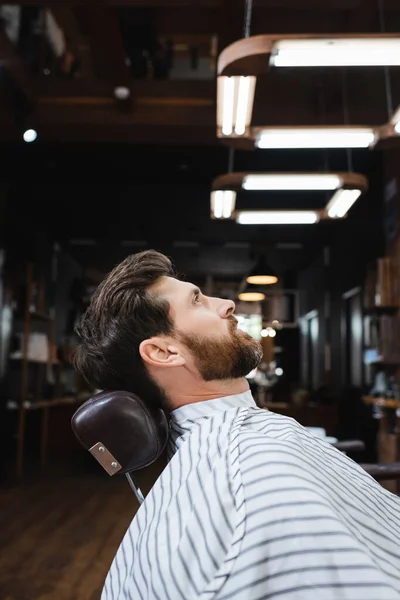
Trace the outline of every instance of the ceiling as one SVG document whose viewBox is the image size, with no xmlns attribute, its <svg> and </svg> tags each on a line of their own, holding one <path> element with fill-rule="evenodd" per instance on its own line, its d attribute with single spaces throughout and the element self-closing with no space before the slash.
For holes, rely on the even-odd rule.
<svg viewBox="0 0 400 600">
<path fill-rule="evenodd" d="M 0 178 L 8 183 L 8 222 L 21 224 L 23 231 L 35 224 L 57 238 L 85 265 L 105 270 L 129 252 L 142 247 L 158 247 L 175 257 L 179 268 L 202 280 L 209 274 L 223 281 L 239 281 L 252 264 L 254 253 L 263 248 L 292 285 L 292 274 L 337 233 L 341 223 L 327 223 L 306 227 L 243 227 L 231 222 L 213 222 L 209 215 L 209 193 L 212 179 L 229 170 L 229 149 L 216 139 L 216 106 L 215 63 L 220 50 L 243 35 L 244 0 L 134 0 L 104 1 L 58 2 L 48 1 L 44 12 L 33 2 L 0 4 L 4 25 L 0 33 Z M 378 124 L 388 120 L 384 70 L 294 72 L 289 69 L 284 73 L 274 72 L 258 84 L 255 123 L 272 124 L 352 123 Z M 322 33 L 379 32 L 379 13 L 377 0 L 254 0 L 250 33 Z M 295 152 L 235 151 L 233 170 L 249 171 L 348 170 L 349 158 L 344 151 Z M 325 201 L 324 196 L 239 195 L 238 204 L 268 205 L 278 200 L 288 207 L 312 207 Z M 360 151 L 352 153 L 353 170 L 369 175 L 372 190 L 380 188 L 380 153 Z M 396 0 L 384 0 L 385 31 L 400 31 L 400 3 Z M 400 104 L 400 73 L 390 69 L 393 106 Z M 31 126 L 39 132 L 35 144 L 24 144 L 20 135 Z M 129 89 L 130 97 L 121 100 L 115 97 L 116 86 Z M 373 190 L 363 203 L 379 201 Z"/>
</svg>

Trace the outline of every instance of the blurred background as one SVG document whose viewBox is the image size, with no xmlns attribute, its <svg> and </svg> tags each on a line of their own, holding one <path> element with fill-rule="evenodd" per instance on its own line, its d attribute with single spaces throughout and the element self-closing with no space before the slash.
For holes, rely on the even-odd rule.
<svg viewBox="0 0 400 600">
<path fill-rule="evenodd" d="M 333 443 L 358 439 L 360 448 L 350 456 L 359 462 L 384 463 L 399 459 L 400 289 L 399 285 L 400 129 L 400 8 L 398 0 L 112 0 L 69 2 L 0 4 L 0 477 L 0 538 L 8 552 L 0 552 L 0 597 L 6 600 L 97 600 L 110 562 L 137 505 L 125 481 L 109 477 L 75 439 L 69 422 L 76 409 L 95 392 L 76 376 L 69 362 L 75 343 L 74 326 L 104 274 L 129 254 L 152 247 L 170 256 L 179 272 L 209 295 L 234 299 L 240 326 L 263 343 L 262 365 L 247 376 L 258 406 L 293 417 Z M 311 47 L 312 63 L 279 68 L 280 39 L 303 40 L 315 36 L 329 44 L 332 36 L 345 41 L 363 38 L 362 60 L 351 42 L 337 63 L 318 62 L 319 50 Z M 337 186 L 289 185 L 246 187 L 246 175 L 263 173 L 288 174 L 337 174 Z M 320 128 L 324 142 L 262 144 L 259 137 L 267 130 L 290 132 L 299 128 Z M 258 82 L 242 129 L 225 115 L 238 109 L 244 97 L 224 80 Z M 334 192 L 353 188 L 345 178 L 354 173 L 361 176 L 359 198 L 340 215 L 328 210 Z M 329 143 L 331 131 L 342 128 L 370 136 L 369 142 Z M 251 41 L 252 36 L 263 36 L 262 51 L 240 45 L 234 57 L 225 51 L 237 40 Z M 267 211 L 266 221 L 239 222 L 250 211 Z M 228 190 L 231 204 L 227 210 L 217 206 Z M 303 221 L 299 213 L 312 212 L 316 220 Z M 396 481 L 384 485 L 397 492 Z M 252 285 L 248 277 L 264 276 Z M 377 41 L 368 55 L 368 41 Z M 386 53 L 385 38 L 393 44 Z"/>
</svg>

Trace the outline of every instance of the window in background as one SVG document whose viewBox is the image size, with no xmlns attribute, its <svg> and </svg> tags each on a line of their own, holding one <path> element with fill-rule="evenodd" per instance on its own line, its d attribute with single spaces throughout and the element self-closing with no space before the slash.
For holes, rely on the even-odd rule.
<svg viewBox="0 0 400 600">
<path fill-rule="evenodd" d="M 257 314 L 250 315 L 236 314 L 235 315 L 238 321 L 238 328 L 244 331 L 250 335 L 254 338 L 259 341 L 261 340 L 262 320 L 262 316 Z"/>
</svg>

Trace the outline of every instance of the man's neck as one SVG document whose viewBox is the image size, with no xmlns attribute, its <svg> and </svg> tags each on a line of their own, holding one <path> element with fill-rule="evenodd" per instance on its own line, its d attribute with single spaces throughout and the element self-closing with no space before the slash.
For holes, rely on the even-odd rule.
<svg viewBox="0 0 400 600">
<path fill-rule="evenodd" d="M 245 378 L 229 380 L 204 382 L 202 381 L 191 385 L 190 390 L 186 391 L 184 387 L 178 391 L 171 392 L 167 395 L 168 399 L 168 410 L 171 411 L 185 405 L 224 397 L 243 393 L 249 390 L 249 384 Z"/>
</svg>

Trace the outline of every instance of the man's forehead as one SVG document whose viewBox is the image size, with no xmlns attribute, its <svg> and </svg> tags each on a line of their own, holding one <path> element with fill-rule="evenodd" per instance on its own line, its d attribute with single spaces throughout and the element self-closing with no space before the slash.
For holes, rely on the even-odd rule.
<svg viewBox="0 0 400 600">
<path fill-rule="evenodd" d="M 195 286 L 191 283 L 182 281 L 168 276 L 162 276 L 151 288 L 151 290 L 158 295 L 161 295 L 165 297 L 169 298 L 185 293 L 189 293 Z"/>
</svg>

